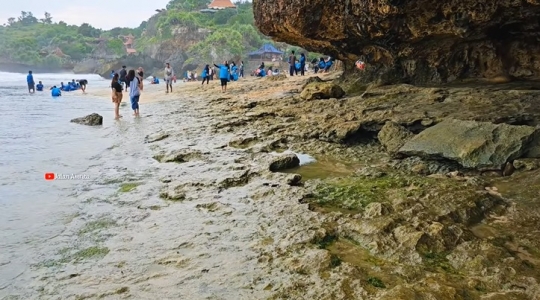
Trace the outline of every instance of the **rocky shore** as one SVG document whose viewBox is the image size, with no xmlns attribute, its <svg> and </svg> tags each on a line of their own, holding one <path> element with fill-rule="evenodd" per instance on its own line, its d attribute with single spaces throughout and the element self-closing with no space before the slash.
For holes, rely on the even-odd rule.
<svg viewBox="0 0 540 300">
<path fill-rule="evenodd" d="M 262 79 L 240 84 L 226 95 L 205 94 L 213 110 L 229 117 L 214 126 L 216 132 L 233 132 L 237 137 L 228 144 L 259 156 L 288 149 L 316 156 L 317 162 L 289 171 L 304 176 L 299 187 L 292 187 L 298 198 L 282 195 L 316 213 L 310 217 L 310 229 L 301 233 L 305 240 L 279 247 L 275 243 L 264 250 L 267 259 L 278 269 L 286 267 L 295 274 L 294 279 L 275 289 L 274 298 L 351 299 L 535 299 L 540 298 L 538 281 L 540 207 L 537 200 L 540 192 L 540 130 L 539 85 L 535 83 L 491 84 L 479 82 L 433 88 L 404 85 L 384 86 L 347 84 L 337 74 L 304 80 L 287 78 Z"/>
<path fill-rule="evenodd" d="M 148 86 L 143 97 L 162 100 L 143 106 L 143 127 L 128 126 L 118 137 L 119 143 L 101 158 L 130 156 L 107 167 L 98 165 L 88 172 L 106 173 L 75 196 L 80 199 L 81 213 L 69 221 L 64 236 L 50 240 L 59 248 L 57 257 L 43 261 L 34 268 L 40 281 L 28 285 L 42 297 L 61 296 L 66 299 L 179 299 L 490 299 L 538 299 L 540 295 L 540 204 L 540 129 L 539 89 L 536 83 L 489 84 L 479 83 L 432 87 L 359 85 L 341 80 L 339 73 L 314 77 L 248 79 L 231 83 L 228 93 L 220 93 L 216 81 L 207 86 L 188 82 L 171 94 L 158 97 L 158 86 Z M 305 165 L 304 154 L 315 157 L 316 161 Z M 140 139 L 122 140 L 136 131 Z"/>
</svg>

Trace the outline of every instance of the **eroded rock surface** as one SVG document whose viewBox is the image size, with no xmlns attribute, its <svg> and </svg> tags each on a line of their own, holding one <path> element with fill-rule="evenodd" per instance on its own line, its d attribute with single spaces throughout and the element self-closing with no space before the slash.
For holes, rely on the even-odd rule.
<svg viewBox="0 0 540 300">
<path fill-rule="evenodd" d="M 412 133 L 404 127 L 394 122 L 389 121 L 382 127 L 378 134 L 378 138 L 379 142 L 383 145 L 388 153 L 394 156 L 404 144 L 413 137 Z"/>
<path fill-rule="evenodd" d="M 354 61 L 360 58 L 367 62 L 367 67 L 361 74 L 361 80 L 368 81 L 379 79 L 389 82 L 405 81 L 415 83 L 436 82 L 448 82 L 467 77 L 492 77 L 501 75 L 528 78 L 540 75 L 540 64 L 534 63 L 540 61 L 540 45 L 536 41 L 540 28 L 536 18 L 540 13 L 540 4 L 538 0 L 517 1 L 511 0 L 491 1 L 487 0 L 447 1 L 423 0 L 414 1 L 400 0 L 341 0 L 337 1 L 315 0 L 278 0 L 272 1 L 254 0 L 255 23 L 263 33 L 277 40 L 300 46 L 311 51 L 326 53 L 345 61 L 351 69 Z"/>
<path fill-rule="evenodd" d="M 334 83 L 330 82 L 313 82 L 306 85 L 300 95 L 301 98 L 305 100 L 327 99 L 334 98 L 339 98 L 344 97 L 345 93 L 342 88 L 338 85 Z"/>
<path fill-rule="evenodd" d="M 486 122 L 479 122 L 448 119 L 423 131 L 404 144 L 398 152 L 408 155 L 416 155 L 431 158 L 443 158 L 456 161 L 466 168 L 485 168 L 500 169 L 509 161 L 516 159 L 527 153 L 537 130 L 530 126 L 517 126 L 502 124 L 497 125 Z"/>
</svg>

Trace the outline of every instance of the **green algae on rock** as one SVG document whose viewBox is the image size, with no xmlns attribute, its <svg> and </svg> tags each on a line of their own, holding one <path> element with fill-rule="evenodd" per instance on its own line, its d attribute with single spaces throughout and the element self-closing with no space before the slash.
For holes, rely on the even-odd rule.
<svg viewBox="0 0 540 300">
<path fill-rule="evenodd" d="M 130 192 L 138 187 L 138 186 L 142 184 L 139 182 L 130 182 L 126 183 L 123 183 L 120 185 L 119 192 L 124 193 Z"/>
</svg>

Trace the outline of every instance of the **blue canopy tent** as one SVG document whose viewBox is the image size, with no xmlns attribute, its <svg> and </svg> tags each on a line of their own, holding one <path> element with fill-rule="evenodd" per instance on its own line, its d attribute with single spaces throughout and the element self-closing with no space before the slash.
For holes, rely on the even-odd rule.
<svg viewBox="0 0 540 300">
<path fill-rule="evenodd" d="M 264 44 L 263 46 L 256 51 L 248 53 L 249 58 L 252 59 L 258 59 L 262 60 L 265 58 L 272 58 L 272 56 L 280 56 L 284 53 L 283 52 L 275 48 L 273 45 L 269 44 Z"/>
</svg>

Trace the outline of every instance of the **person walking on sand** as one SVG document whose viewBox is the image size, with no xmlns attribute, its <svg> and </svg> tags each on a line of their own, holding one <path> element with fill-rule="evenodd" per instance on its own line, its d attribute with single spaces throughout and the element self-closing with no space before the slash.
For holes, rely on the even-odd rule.
<svg viewBox="0 0 540 300">
<path fill-rule="evenodd" d="M 135 117 L 139 117 L 140 116 L 139 111 L 139 102 L 141 91 L 141 86 L 142 86 L 140 77 L 135 74 L 135 70 L 129 70 L 127 77 L 127 80 L 131 81 L 130 82 L 130 99 L 132 110 L 134 111 L 134 115 Z"/>
<path fill-rule="evenodd" d="M 169 63 L 166 63 L 166 66 L 164 71 L 164 75 L 166 86 L 166 93 L 169 93 L 169 89 L 170 87 L 170 92 L 172 92 L 172 79 L 174 75 L 174 72 Z"/>
<path fill-rule="evenodd" d="M 201 75 L 202 79 L 202 84 L 203 86 L 205 81 L 206 81 L 208 86 L 210 79 L 210 69 L 209 65 L 206 65 Z"/>
<path fill-rule="evenodd" d="M 115 118 L 113 119 L 117 120 L 121 118 L 122 117 L 119 113 L 119 109 L 123 96 L 121 83 L 119 81 L 119 74 L 115 74 L 111 82 L 112 94 L 112 102 L 114 103 L 115 107 L 114 111 L 115 113 Z M 127 76 L 127 71 L 126 74 Z"/>
<path fill-rule="evenodd" d="M 227 88 L 227 83 L 230 79 L 230 75 L 228 62 L 227 61 L 223 61 L 225 62 L 221 65 L 218 65 L 214 64 L 214 66 L 220 70 L 219 72 L 219 76 L 221 84 L 221 88 L 223 93 L 226 92 Z"/>
<path fill-rule="evenodd" d="M 294 76 L 294 74 L 296 71 L 296 66 L 295 68 L 296 60 L 295 52 L 294 49 L 289 57 L 288 63 L 289 61 L 289 68 L 290 76 Z"/>
<path fill-rule="evenodd" d="M 27 76 L 27 81 L 28 89 L 29 93 L 35 93 L 35 84 L 32 72 L 33 71 L 29 71 L 28 75 Z"/>
</svg>

